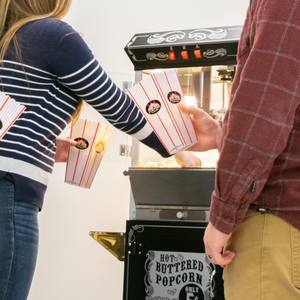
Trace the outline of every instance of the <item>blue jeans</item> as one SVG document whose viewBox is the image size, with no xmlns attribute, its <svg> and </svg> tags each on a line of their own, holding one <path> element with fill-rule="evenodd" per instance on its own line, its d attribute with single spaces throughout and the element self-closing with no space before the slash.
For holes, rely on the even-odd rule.
<svg viewBox="0 0 300 300">
<path fill-rule="evenodd" d="M 36 264 L 38 248 L 38 223 L 37 219 L 38 211 L 38 207 L 29 203 L 15 201 L 14 196 L 14 184 L 7 175 L 0 181 L 0 300 L 26 300 L 28 296 Z"/>
</svg>

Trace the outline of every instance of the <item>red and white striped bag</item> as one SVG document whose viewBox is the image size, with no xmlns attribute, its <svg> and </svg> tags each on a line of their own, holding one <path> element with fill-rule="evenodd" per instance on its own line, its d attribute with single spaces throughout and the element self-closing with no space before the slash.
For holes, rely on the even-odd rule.
<svg viewBox="0 0 300 300">
<path fill-rule="evenodd" d="M 154 73 L 131 88 L 128 93 L 133 99 L 145 117 L 170 155 L 188 148 L 197 142 L 197 140 L 190 116 L 180 111 L 177 105 L 181 100 L 184 104 L 184 97 L 176 70 L 164 71 L 166 72 Z"/>
<path fill-rule="evenodd" d="M 17 102 L 9 96 L 8 96 L 4 93 L 0 91 L 0 139 L 3 137 L 8 130 L 14 123 L 22 113 L 25 109 L 26 107 Z"/>
<path fill-rule="evenodd" d="M 75 140 L 77 143 L 76 147 L 70 147 L 66 168 L 65 182 L 74 185 L 86 188 L 90 188 L 101 162 L 114 131 L 114 128 L 98 122 L 91 121 L 84 119 L 79 119 L 74 126 L 71 127 L 71 131 L 70 138 Z"/>
</svg>

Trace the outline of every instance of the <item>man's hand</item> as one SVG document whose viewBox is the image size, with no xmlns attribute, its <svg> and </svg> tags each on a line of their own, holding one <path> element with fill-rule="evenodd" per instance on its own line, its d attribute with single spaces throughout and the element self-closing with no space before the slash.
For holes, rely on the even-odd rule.
<svg viewBox="0 0 300 300">
<path fill-rule="evenodd" d="M 72 140 L 68 137 L 57 137 L 56 139 L 57 147 L 55 157 L 55 162 L 67 162 L 69 150 L 71 146 L 75 146 L 76 145 L 76 141 Z"/>
<path fill-rule="evenodd" d="M 178 106 L 182 111 L 191 115 L 191 119 L 194 127 L 198 142 L 186 150 L 191 151 L 207 151 L 213 149 L 218 149 L 220 144 L 222 130 L 220 124 L 216 121 L 208 114 L 201 109 L 197 108 L 193 106 L 187 106 L 179 102 Z"/>
<path fill-rule="evenodd" d="M 222 254 L 224 245 L 225 246 L 231 235 L 232 234 L 225 234 L 218 230 L 210 223 L 209 223 L 206 229 L 204 237 L 205 251 L 208 258 L 212 263 L 219 265 L 223 267 L 231 262 L 235 255 L 235 253 L 230 251 L 227 251 L 223 253 Z"/>
</svg>

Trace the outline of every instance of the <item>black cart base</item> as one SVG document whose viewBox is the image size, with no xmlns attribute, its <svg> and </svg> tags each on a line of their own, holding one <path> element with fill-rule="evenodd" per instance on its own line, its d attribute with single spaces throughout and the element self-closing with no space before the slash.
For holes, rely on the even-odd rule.
<svg viewBox="0 0 300 300">
<path fill-rule="evenodd" d="M 203 237 L 207 223 L 176 222 L 133 220 L 128 220 L 126 228 L 126 237 L 123 300 L 224 300 L 222 273 L 222 268 L 210 263 L 205 256 Z"/>
</svg>

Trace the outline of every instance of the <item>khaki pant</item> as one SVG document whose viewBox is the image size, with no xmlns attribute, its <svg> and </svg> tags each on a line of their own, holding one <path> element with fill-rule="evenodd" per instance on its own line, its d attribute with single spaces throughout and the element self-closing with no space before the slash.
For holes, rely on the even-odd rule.
<svg viewBox="0 0 300 300">
<path fill-rule="evenodd" d="M 226 300 L 300 300 L 300 232 L 283 220 L 275 216 L 252 211 L 248 211 L 245 219 L 238 229 L 231 237 L 226 248 L 235 252 L 236 256 L 232 262 L 223 269 L 225 296 Z"/>
</svg>

